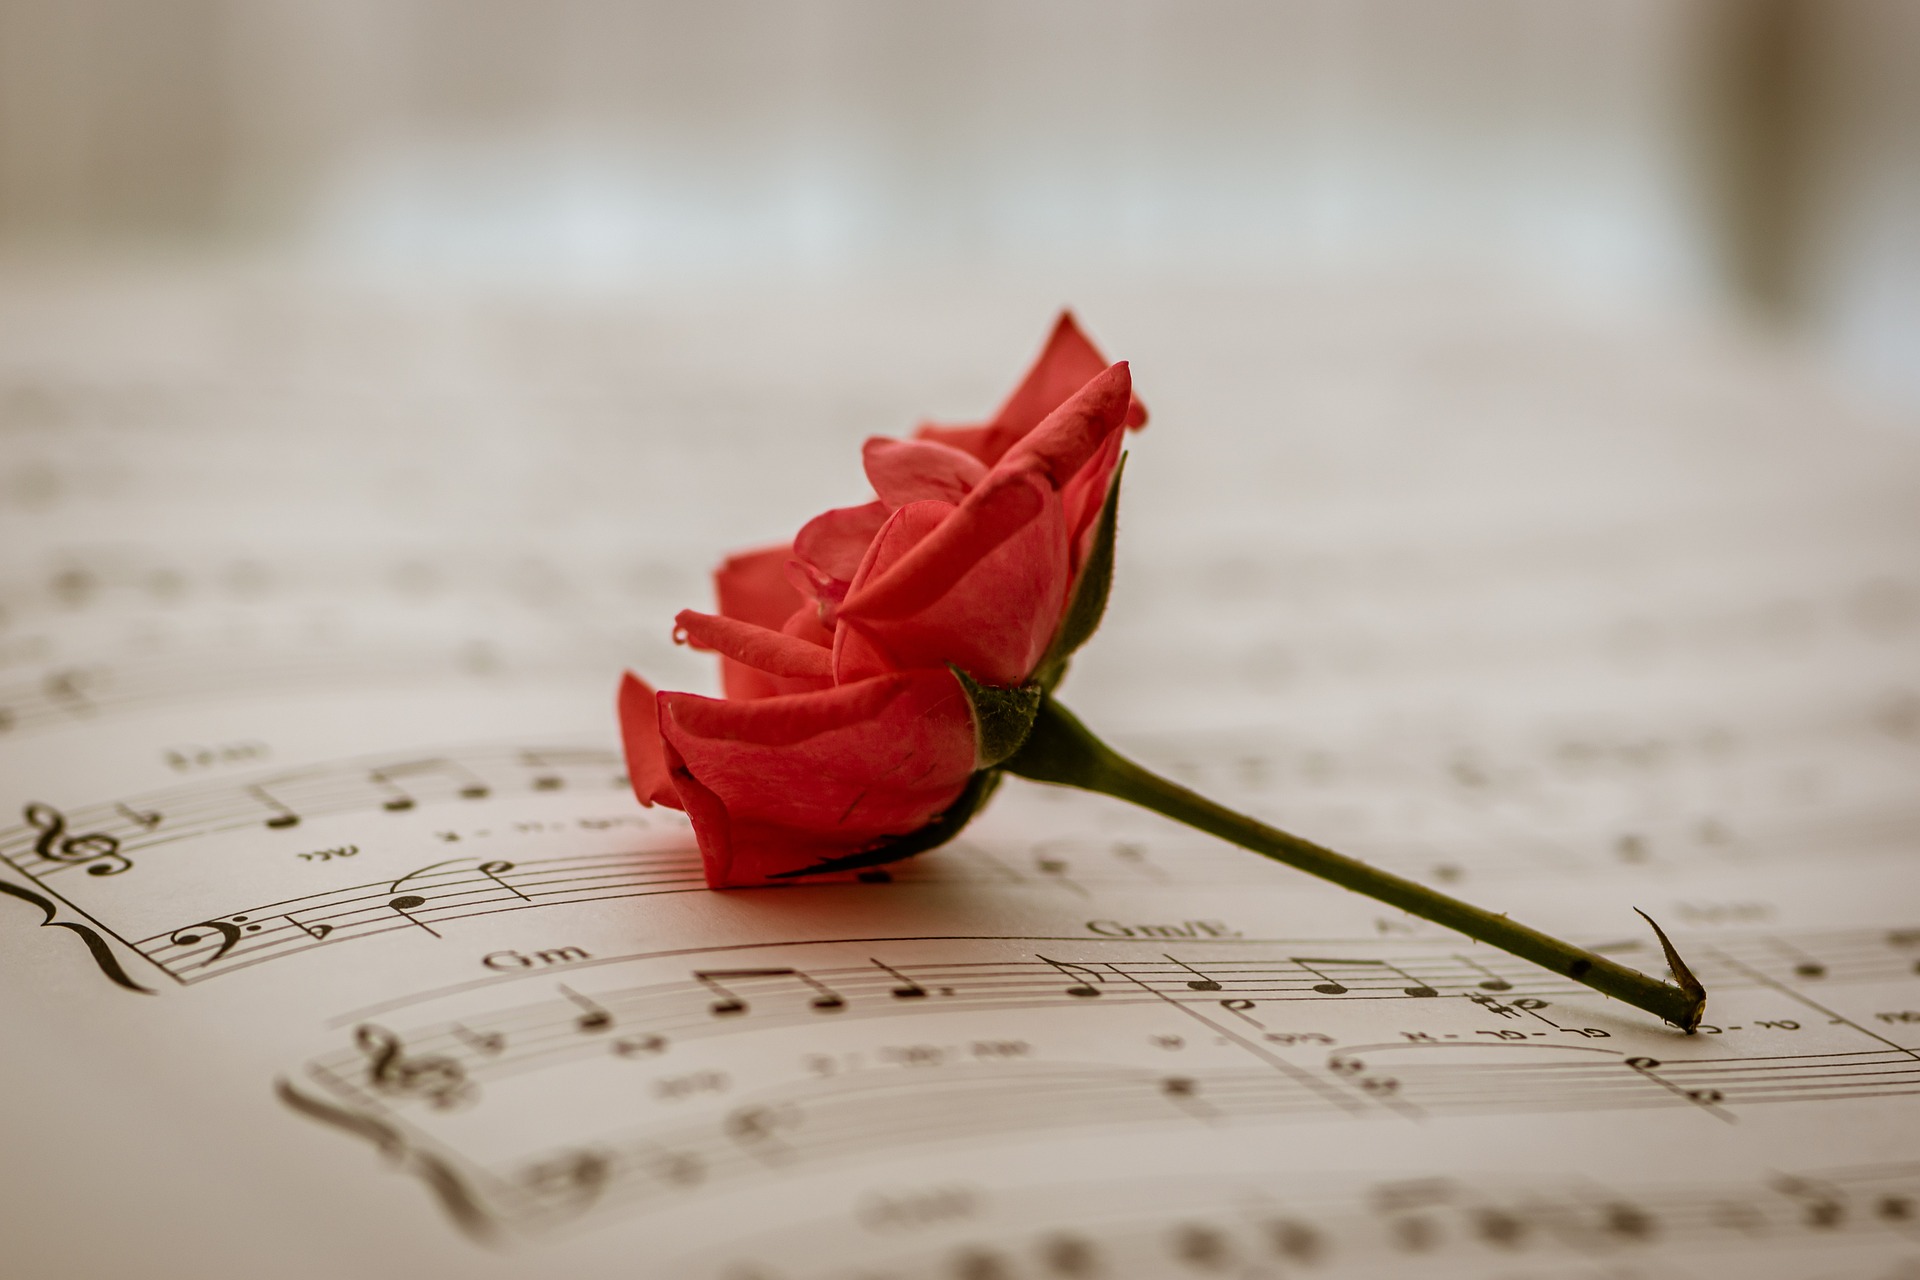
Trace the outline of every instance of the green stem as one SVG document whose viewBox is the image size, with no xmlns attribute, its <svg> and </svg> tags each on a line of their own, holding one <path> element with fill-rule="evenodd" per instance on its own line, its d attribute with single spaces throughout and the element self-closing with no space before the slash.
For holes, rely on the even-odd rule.
<svg viewBox="0 0 1920 1280">
<path fill-rule="evenodd" d="M 1026 743 L 1002 766 L 1009 772 L 1035 780 L 1099 792 L 1122 799 L 1499 948 L 1656 1015 L 1689 1033 L 1700 1025 L 1707 995 L 1656 924 L 1654 928 L 1679 985 L 1656 979 L 1538 931 L 1236 813 L 1124 759 L 1091 734 L 1077 718 L 1049 698 L 1043 702 Z"/>
</svg>

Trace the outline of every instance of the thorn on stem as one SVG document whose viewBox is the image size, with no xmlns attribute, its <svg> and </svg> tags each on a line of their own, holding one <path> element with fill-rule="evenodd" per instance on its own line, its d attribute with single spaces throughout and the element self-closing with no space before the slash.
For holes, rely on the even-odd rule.
<svg viewBox="0 0 1920 1280">
<path fill-rule="evenodd" d="M 1634 908 L 1651 927 L 1660 943 L 1675 983 L 1694 1001 L 1685 1020 L 1676 1024 L 1689 1034 L 1693 1034 L 1703 1018 L 1707 992 L 1679 954 L 1661 927 L 1643 910 Z"/>
</svg>

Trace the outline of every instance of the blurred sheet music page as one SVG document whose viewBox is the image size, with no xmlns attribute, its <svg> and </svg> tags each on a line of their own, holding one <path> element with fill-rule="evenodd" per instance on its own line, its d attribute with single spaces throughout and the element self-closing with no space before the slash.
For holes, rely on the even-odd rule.
<svg viewBox="0 0 1920 1280">
<path fill-rule="evenodd" d="M 670 645 L 672 612 L 706 601 L 708 566 L 862 494 L 858 441 L 990 408 L 1044 329 L 1056 300 L 984 285 L 927 295 L 643 302 L 366 296 L 264 280 L 74 286 L 22 277 L 0 295 L 0 857 L 0 987 L 6 1002 L 0 1177 L 10 1274 L 78 1276 L 1078 1277 L 1212 1275 L 1891 1275 L 1920 1255 L 1920 445 L 1769 354 L 1707 332 L 1644 329 L 1513 299 L 1305 287 L 1284 294 L 1088 291 L 1080 315 L 1135 374 L 1155 421 L 1134 444 L 1113 611 L 1064 693 L 1124 749 L 1231 805 L 1659 971 L 1636 905 L 1665 923 L 1713 993 L 1705 1033 L 1687 1038 L 1535 968 L 1106 800 L 1012 783 L 954 846 L 848 883 L 714 895 L 679 815 L 638 809 L 624 785 L 609 703 L 623 666 L 671 687 L 712 688 L 705 660 Z"/>
</svg>

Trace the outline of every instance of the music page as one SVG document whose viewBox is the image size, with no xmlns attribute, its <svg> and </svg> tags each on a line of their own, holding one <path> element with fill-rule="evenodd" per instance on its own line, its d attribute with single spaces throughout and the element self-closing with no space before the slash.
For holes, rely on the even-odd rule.
<svg viewBox="0 0 1920 1280">
<path fill-rule="evenodd" d="M 953 844 L 898 864 L 776 889 L 711 892 L 683 816 L 637 805 L 623 773 L 612 696 L 628 667 L 663 688 L 716 689 L 709 658 L 673 646 L 673 612 L 708 607 L 710 566 L 862 496 L 859 440 L 988 411 L 1058 305 L 1013 287 L 791 300 L 428 298 L 280 280 L 13 281 L 0 304 L 0 994 L 0 1197 L 11 1277 L 684 1276 L 708 1280 L 1003 1280 L 1239 1276 L 1895 1277 L 1920 1271 L 1920 442 L 1769 351 L 1709 330 L 1648 329 L 1525 299 L 1336 290 L 1275 295 L 1089 292 L 1078 309 L 1154 413 L 1129 460 L 1112 608 L 1060 698 L 1126 754 L 1228 806 L 1664 976 L 1639 907 L 1662 924 L 1710 991 L 1705 1026 L 1691 1036 L 1547 971 L 1113 800 L 1012 779 Z"/>
</svg>

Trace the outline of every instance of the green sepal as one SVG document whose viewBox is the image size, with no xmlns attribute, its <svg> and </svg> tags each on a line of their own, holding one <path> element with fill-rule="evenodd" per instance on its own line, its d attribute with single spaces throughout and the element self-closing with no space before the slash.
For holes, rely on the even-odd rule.
<svg viewBox="0 0 1920 1280">
<path fill-rule="evenodd" d="M 1101 622 L 1108 602 L 1114 565 L 1119 494 L 1126 456 L 1122 454 L 1113 472 L 1094 531 L 1093 542 L 1056 636 L 1036 669 L 1034 680 L 1042 690 L 1050 692 L 1065 674 L 1069 658 L 1094 634 Z"/>
<path fill-rule="evenodd" d="M 1046 692 L 1037 684 L 1014 687 L 999 687 L 980 684 L 955 664 L 948 666 L 960 684 L 972 708 L 976 746 L 976 770 L 992 769 L 1019 751 L 1031 731 Z"/>
</svg>

